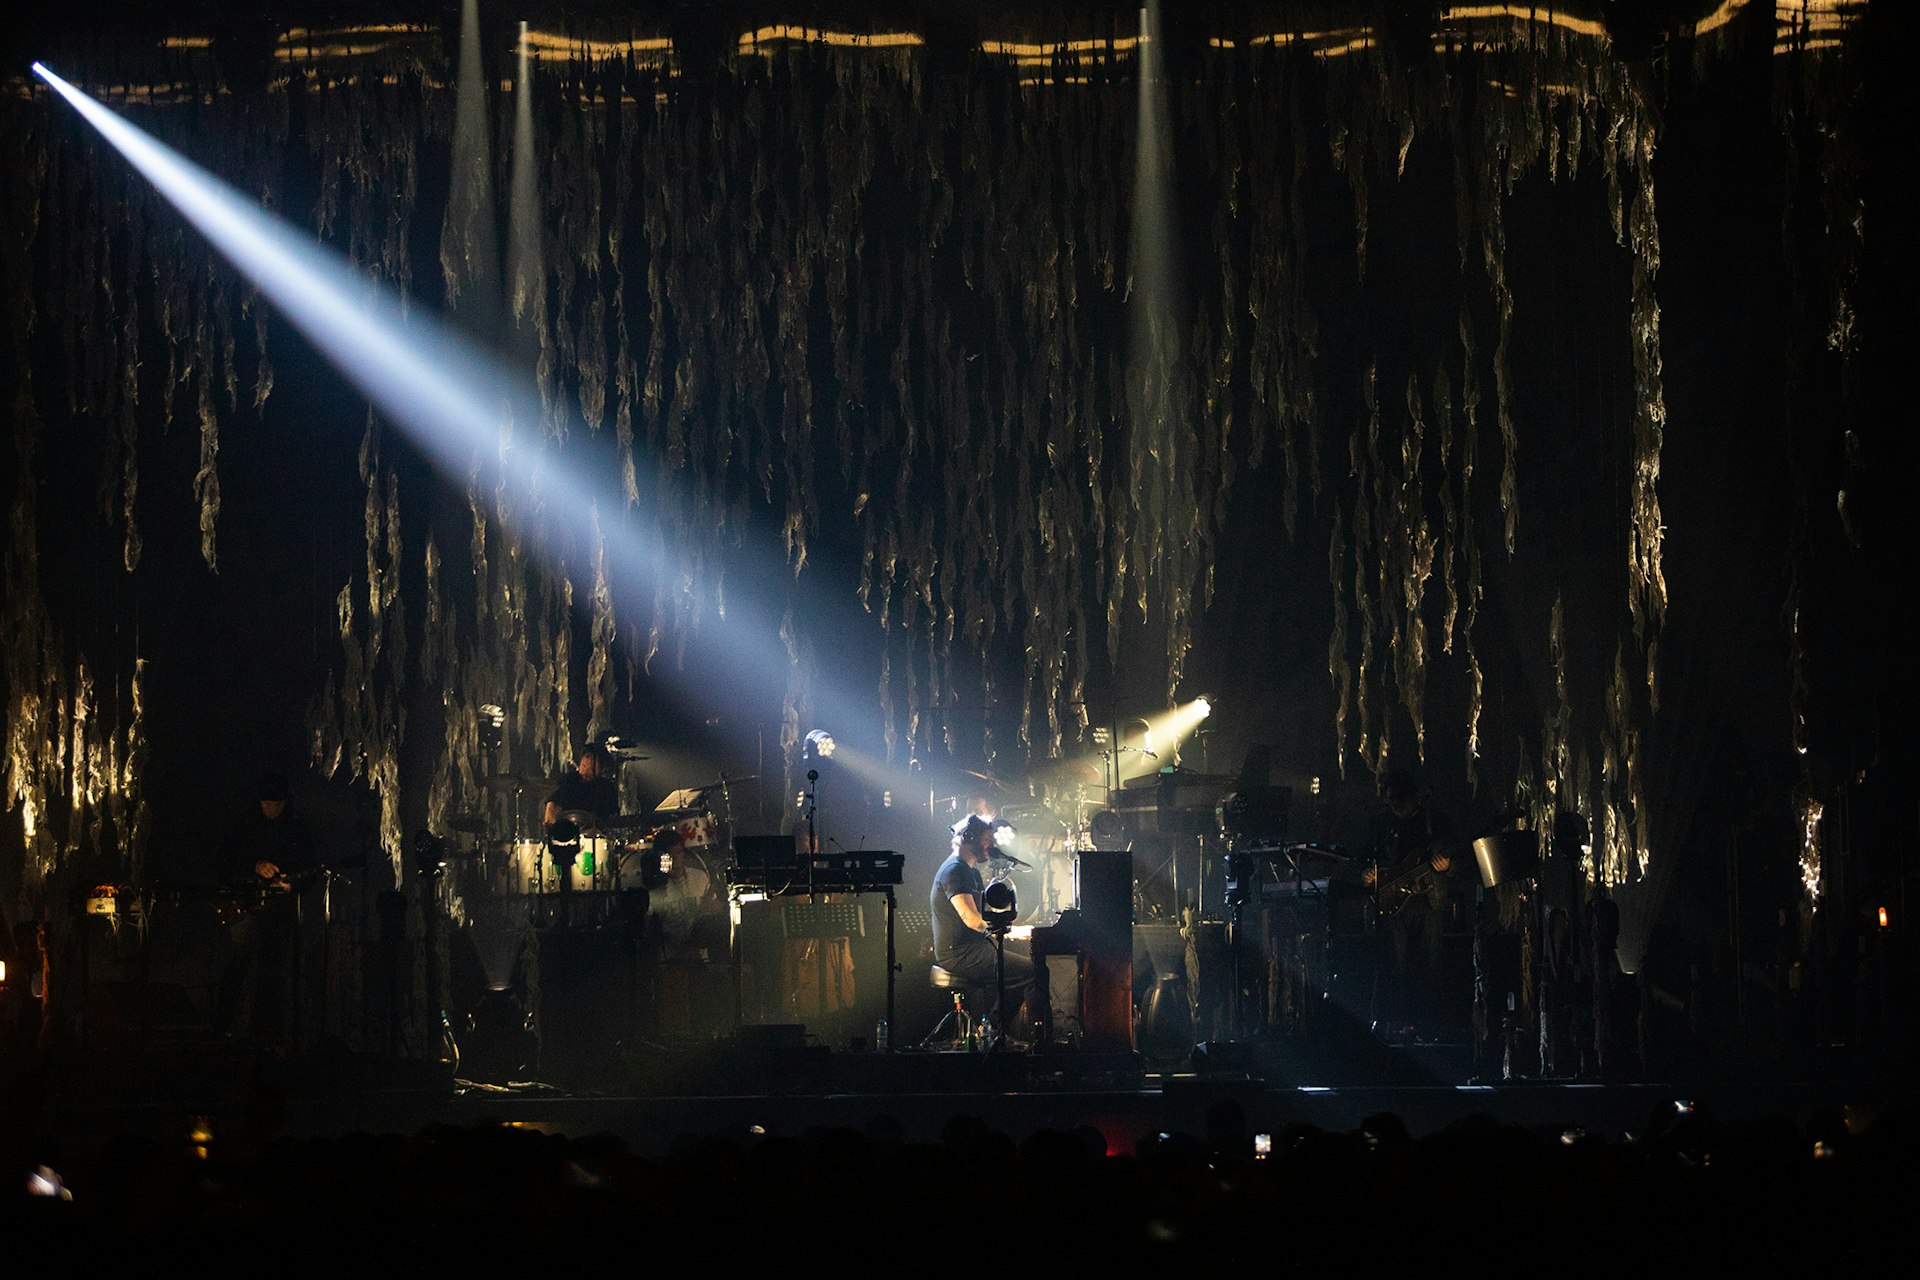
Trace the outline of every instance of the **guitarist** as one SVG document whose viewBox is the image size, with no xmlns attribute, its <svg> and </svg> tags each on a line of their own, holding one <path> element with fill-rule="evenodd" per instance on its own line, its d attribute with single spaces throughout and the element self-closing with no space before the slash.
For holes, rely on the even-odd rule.
<svg viewBox="0 0 1920 1280">
<path fill-rule="evenodd" d="M 1450 1008 L 1442 984 L 1442 939 L 1463 860 L 1459 858 L 1459 837 L 1451 820 L 1428 802 L 1409 770 L 1392 769 L 1383 778 L 1381 792 L 1386 810 L 1374 841 L 1375 861 L 1363 871 L 1362 882 L 1374 893 L 1392 949 L 1390 958 L 1383 957 L 1381 1025 L 1395 1034 L 1410 1032 L 1426 1037 L 1461 1020 Z"/>
<path fill-rule="evenodd" d="M 269 1047 L 284 1047 L 288 1037 L 295 933 L 295 914 L 291 888 L 295 879 L 312 870 L 317 859 L 307 826 L 290 804 L 290 784 L 284 773 L 270 772 L 260 776 L 253 803 L 225 830 L 220 849 L 223 882 L 248 910 L 229 930 L 228 961 L 219 988 L 215 1013 L 216 1030 L 229 1036 L 249 1033 Z"/>
</svg>

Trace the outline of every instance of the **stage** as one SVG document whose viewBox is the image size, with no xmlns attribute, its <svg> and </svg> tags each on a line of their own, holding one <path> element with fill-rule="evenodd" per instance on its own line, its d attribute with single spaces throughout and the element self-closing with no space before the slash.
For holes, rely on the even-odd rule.
<svg viewBox="0 0 1920 1280">
<path fill-rule="evenodd" d="M 935 1141 L 954 1116 L 972 1116 L 1019 1142 L 1038 1130 L 1094 1127 L 1114 1153 L 1127 1153 L 1159 1133 L 1205 1134 L 1209 1110 L 1228 1099 L 1242 1107 L 1250 1132 L 1280 1133 L 1303 1127 L 1338 1133 L 1358 1130 L 1369 1117 L 1390 1113 L 1418 1138 L 1465 1123 L 1497 1124 L 1552 1135 L 1571 1131 L 1620 1142 L 1659 1126 L 1677 1103 L 1708 1107 L 1725 1123 L 1779 1119 L 1803 1125 L 1821 1114 L 1871 1115 L 1909 1102 L 1895 1073 L 1826 1082 L 1711 1080 L 1624 1083 L 1525 1080 L 1478 1083 L 1444 1078 L 1458 1056 L 1445 1047 L 1400 1058 L 1397 1083 L 1341 1083 L 1339 1065 L 1320 1063 L 1317 1074 L 1284 1073 L 1286 1053 L 1259 1052 L 1252 1071 L 1147 1070 L 1137 1057 L 1102 1061 L 1075 1054 L 773 1052 L 720 1040 L 707 1046 L 651 1051 L 607 1077 L 604 1087 L 568 1090 L 532 1080 L 501 1086 L 454 1079 L 425 1065 L 348 1055 L 260 1056 L 238 1047 L 77 1064 L 36 1100 L 38 1127 L 73 1154 L 127 1132 L 176 1139 L 197 1123 L 265 1130 L 256 1137 L 337 1138 L 356 1133 L 410 1134 L 436 1126 L 516 1125 L 576 1138 L 610 1134 L 644 1157 L 664 1156 L 676 1142 L 841 1128 L 863 1130 L 883 1116 L 911 1141 Z M 657 1087 L 635 1091 L 634 1075 L 650 1075 Z"/>
<path fill-rule="evenodd" d="M 1885 0 L 1405 5 L 1018 1 L 994 6 L 453 3 L 100 4 L 35 10 L 0 32 L 0 836 L 0 1168 L 71 1234 L 290 1246 L 316 1224 L 365 1224 L 424 1253 L 510 1229 L 551 1249 L 689 1239 L 797 1268 L 1040 1269 L 1100 1236 L 1121 1263 L 1366 1261 L 1377 1231 L 1425 1270 L 1499 1263 L 1575 1264 L 1595 1236 L 1622 1250 L 1740 1215 L 1823 1266 L 1855 1243 L 1839 1226 L 1902 1183 L 1920 975 L 1920 666 L 1897 606 L 1912 579 L 1916 242 L 1903 232 L 1916 6 Z M 928 1245 L 927 1220 L 966 1220 L 965 1248 Z"/>
</svg>

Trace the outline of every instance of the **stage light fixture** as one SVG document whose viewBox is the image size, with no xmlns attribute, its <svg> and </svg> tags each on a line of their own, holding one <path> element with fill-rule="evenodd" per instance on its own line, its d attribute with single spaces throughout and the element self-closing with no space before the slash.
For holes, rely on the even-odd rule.
<svg viewBox="0 0 1920 1280">
<path fill-rule="evenodd" d="M 467 1020 L 467 1032 L 461 1042 L 464 1072 L 473 1079 L 503 1085 L 521 1076 L 536 1057 L 539 1047 L 530 1014 L 508 987 L 489 987 Z"/>
<path fill-rule="evenodd" d="M 480 747 L 484 750 L 495 750 L 504 745 L 504 735 L 505 713 L 502 707 L 492 704 L 487 704 L 479 708 L 479 718 L 478 735 Z"/>
<path fill-rule="evenodd" d="M 816 729 L 806 734 L 803 758 L 811 760 L 826 760 L 832 758 L 837 748 L 833 736 L 823 729 Z"/>
<path fill-rule="evenodd" d="M 28 1174 L 26 1191 L 29 1196 L 50 1198 L 68 1201 L 72 1200 L 72 1194 L 64 1185 L 61 1176 L 49 1167 L 42 1164 Z"/>
<path fill-rule="evenodd" d="M 1012 924 L 1017 913 L 1017 896 L 1013 887 L 1008 881 L 1000 880 L 987 886 L 982 897 L 982 916 L 990 933 L 1003 934 Z"/>
</svg>

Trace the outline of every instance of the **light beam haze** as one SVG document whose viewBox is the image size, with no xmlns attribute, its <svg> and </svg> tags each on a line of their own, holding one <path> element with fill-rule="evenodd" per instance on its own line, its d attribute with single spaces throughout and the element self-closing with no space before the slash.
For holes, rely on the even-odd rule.
<svg viewBox="0 0 1920 1280">
<path fill-rule="evenodd" d="M 246 277 L 381 414 L 403 430 L 449 476 L 466 477 L 477 453 L 497 460 L 501 484 L 525 486 L 528 502 L 555 517 L 576 546 L 592 547 L 598 511 L 622 512 L 626 504 L 617 482 L 603 479 L 543 443 L 542 406 L 526 372 L 417 309 L 408 312 L 402 295 L 372 279 L 352 264 L 36 62 L 31 68 L 84 118 Z M 726 618 L 710 617 L 702 623 L 702 641 L 718 647 L 729 662 L 755 673 L 771 687 L 784 687 L 791 664 L 781 633 L 782 604 L 749 600 L 736 591 L 728 596 Z M 614 571 L 647 587 L 681 582 L 688 570 L 648 553 L 648 539 L 637 531 L 605 539 Z M 871 692 L 855 694 L 824 673 L 816 673 L 812 686 L 813 716 L 846 726 L 874 719 L 876 699 Z M 546 557 L 564 559 L 567 540 L 549 524 L 534 530 Z"/>
</svg>

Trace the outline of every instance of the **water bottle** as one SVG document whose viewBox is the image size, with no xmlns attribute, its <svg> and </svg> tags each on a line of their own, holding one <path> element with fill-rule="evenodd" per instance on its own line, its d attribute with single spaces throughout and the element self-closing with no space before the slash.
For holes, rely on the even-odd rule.
<svg viewBox="0 0 1920 1280">
<path fill-rule="evenodd" d="M 961 1047 L 970 1051 L 974 1048 L 974 1040 L 972 1022 L 965 1005 L 963 993 L 956 992 L 954 996 L 956 1043 Z"/>
<path fill-rule="evenodd" d="M 890 1028 L 887 1019 L 883 1016 L 877 1021 L 874 1038 L 874 1044 L 876 1051 L 883 1053 L 888 1052 L 890 1047 L 889 1032 Z"/>
<path fill-rule="evenodd" d="M 993 1043 L 994 1029 L 990 1015 L 982 1014 L 978 1024 L 978 1049 L 983 1052 L 989 1051 Z"/>
</svg>

